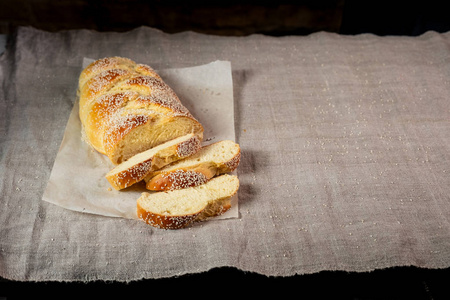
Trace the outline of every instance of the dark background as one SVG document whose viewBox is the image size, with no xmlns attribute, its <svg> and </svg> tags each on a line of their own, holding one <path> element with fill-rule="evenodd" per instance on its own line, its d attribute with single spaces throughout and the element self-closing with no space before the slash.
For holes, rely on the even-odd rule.
<svg viewBox="0 0 450 300">
<path fill-rule="evenodd" d="M 319 31 L 325 31 L 346 34 L 370 33 L 380 35 L 400 35 L 417 36 L 429 30 L 440 32 L 450 31 L 450 11 L 446 6 L 446 1 L 358 1 L 354 0 L 282 1 L 197 1 L 91 0 L 58 1 L 44 0 L 0 0 L 0 34 L 13 35 L 17 26 L 29 26 L 48 31 L 76 29 L 91 29 L 99 31 L 126 31 L 141 26 L 149 26 L 171 33 L 188 30 L 215 35 L 237 35 L 242 36 L 257 33 L 275 36 L 290 35 L 305 35 Z M 292 296 L 296 298 L 321 299 L 450 299 L 450 269 L 430 270 L 406 266 L 364 273 L 350 273 L 338 271 L 326 271 L 315 274 L 298 275 L 284 278 L 268 277 L 231 268 L 217 268 L 205 273 L 153 280 L 147 279 L 129 283 L 105 282 L 77 283 L 65 283 L 47 282 L 43 283 L 21 282 L 0 279 L 0 300 L 12 299 L 80 297 L 87 298 L 99 297 L 130 298 L 142 295 L 149 298 L 164 295 L 168 297 L 244 297 L 265 295 L 269 297 Z"/>
<path fill-rule="evenodd" d="M 372 33 L 380 35 L 419 35 L 430 29 L 441 32 L 450 30 L 450 16 L 446 1 L 385 1 L 343 0 L 263 1 L 236 0 L 220 1 L 205 1 L 155 0 L 151 1 L 139 0 L 59 0 L 0 0 L 0 33 L 11 33 L 16 26 L 30 26 L 49 31 L 86 28 L 101 31 L 125 31 L 141 26 L 148 26 L 158 28 L 166 32 L 177 32 L 187 30 L 220 35 L 246 35 L 254 33 L 261 33 L 269 35 L 302 35 L 323 30 L 344 34 Z"/>
</svg>

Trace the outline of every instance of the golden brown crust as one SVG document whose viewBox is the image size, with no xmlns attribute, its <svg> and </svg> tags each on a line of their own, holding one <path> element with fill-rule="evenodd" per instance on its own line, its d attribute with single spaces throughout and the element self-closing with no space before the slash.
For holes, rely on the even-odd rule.
<svg viewBox="0 0 450 300">
<path fill-rule="evenodd" d="M 89 79 L 98 74 L 105 71 L 112 69 L 120 69 L 129 70 L 133 68 L 134 62 L 128 58 L 118 57 L 108 57 L 106 58 L 98 59 L 90 64 L 81 72 L 79 80 L 79 87 L 82 87 Z"/>
<path fill-rule="evenodd" d="M 136 153 L 121 153 L 129 148 L 123 150 L 124 144 L 132 148 L 131 144 L 135 142 L 138 136 L 143 137 L 138 143 L 136 151 L 144 151 L 176 137 L 190 133 L 194 133 L 202 138 L 203 126 L 193 117 L 174 92 L 151 67 L 143 64 L 137 64 L 130 59 L 118 57 L 111 57 L 95 61 L 82 71 L 79 81 L 79 98 L 80 118 L 82 123 L 83 135 L 88 143 L 92 145 L 97 151 L 107 155 L 114 164 L 118 164 Z M 153 125 L 159 126 L 157 130 L 161 129 L 169 124 L 177 129 L 159 134 L 155 134 Z M 150 138 L 146 138 L 148 132 L 152 134 Z M 158 136 L 157 140 L 151 139 Z M 134 136 L 129 134 L 135 132 Z"/>
<path fill-rule="evenodd" d="M 196 169 L 178 169 L 171 172 L 164 172 L 160 173 L 149 180 L 146 184 L 146 189 L 154 191 L 161 191 L 179 189 L 197 186 L 205 183 L 217 173 L 213 170 L 212 172 L 210 168 L 202 168 L 200 167 Z"/>
<path fill-rule="evenodd" d="M 108 93 L 101 96 L 96 99 L 92 106 L 88 116 L 87 117 L 87 123 L 91 124 L 92 127 L 97 129 L 94 131 L 90 131 L 85 134 L 89 134 L 88 138 L 92 146 L 98 151 L 104 154 L 106 154 L 104 149 L 103 140 L 104 133 L 111 119 L 121 108 L 125 106 L 127 102 L 136 98 L 138 94 L 134 92 L 124 92 L 120 93 Z"/>
<path fill-rule="evenodd" d="M 121 190 L 143 180 L 150 172 L 161 168 L 171 163 L 197 153 L 201 147 L 201 141 L 196 135 L 190 135 L 175 144 L 161 145 L 159 149 L 152 150 L 148 153 L 142 153 L 126 162 L 126 165 L 119 165 L 106 174 L 105 177 L 116 190 Z"/>
<path fill-rule="evenodd" d="M 237 194 L 240 185 L 237 176 L 225 174 L 215 178 L 203 185 L 182 190 L 152 193 L 144 192 L 137 201 L 137 217 L 152 226 L 165 229 L 177 229 L 185 227 L 191 223 L 205 221 L 209 219 L 223 214 L 231 208 L 231 198 Z"/>
<path fill-rule="evenodd" d="M 130 114 L 123 116 L 116 116 L 114 122 L 110 122 L 108 127 L 104 133 L 103 145 L 104 149 L 104 153 L 111 158 L 113 158 L 117 147 L 121 140 L 134 129 L 147 124 L 153 120 L 150 116 L 142 114 L 136 115 Z M 121 163 L 123 159 L 119 158 L 120 159 L 114 159 L 114 163 Z"/>
<path fill-rule="evenodd" d="M 110 90 L 114 85 L 130 76 L 131 74 L 129 71 L 120 69 L 113 69 L 111 70 L 107 70 L 96 75 L 88 80 L 80 89 L 80 95 L 79 93 L 80 101 L 80 113 L 86 113 L 83 108 L 88 107 L 95 98 Z"/>
<path fill-rule="evenodd" d="M 105 176 L 108 181 L 115 190 L 121 190 L 126 188 L 142 180 L 145 176 L 151 169 L 153 158 L 152 157 L 144 161 L 138 163 L 132 166 L 125 171 L 112 174 L 108 174 Z"/>
<path fill-rule="evenodd" d="M 147 211 L 141 207 L 138 202 L 137 207 L 137 216 L 147 224 L 157 228 L 166 229 L 180 229 L 185 227 L 192 223 L 200 213 L 200 212 L 195 213 L 195 214 L 179 216 L 169 216 L 152 213 Z"/>
<path fill-rule="evenodd" d="M 180 189 L 201 185 L 205 183 L 215 176 L 226 173 L 230 173 L 237 169 L 241 158 L 241 152 L 239 148 L 239 152 L 234 157 L 227 161 L 219 163 L 211 161 L 212 162 L 204 162 L 188 168 L 178 168 L 168 171 L 160 170 L 162 171 L 157 171 L 145 178 L 146 180 L 146 189 L 153 191 L 162 191 Z"/>
<path fill-rule="evenodd" d="M 205 221 L 211 218 L 219 216 L 223 214 L 228 211 L 231 207 L 230 198 L 235 195 L 231 196 L 216 202 L 212 205 L 205 207 L 202 210 L 192 214 L 181 215 L 177 216 L 173 215 L 164 215 L 151 212 L 146 210 L 140 206 L 139 201 L 137 204 L 137 215 L 139 219 L 152 226 L 157 228 L 164 229 L 172 230 L 184 228 L 190 224 L 194 222 L 198 222 Z"/>
<path fill-rule="evenodd" d="M 237 169 L 241 159 L 241 152 L 239 147 L 239 152 L 230 160 L 219 166 L 218 174 L 219 173 L 223 173 L 232 172 Z"/>
</svg>

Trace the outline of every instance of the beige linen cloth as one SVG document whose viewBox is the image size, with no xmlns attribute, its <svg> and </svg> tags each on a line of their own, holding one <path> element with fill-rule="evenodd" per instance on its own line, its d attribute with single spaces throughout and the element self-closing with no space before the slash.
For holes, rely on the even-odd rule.
<svg viewBox="0 0 450 300">
<path fill-rule="evenodd" d="M 285 276 L 335 270 L 362 272 L 397 266 L 415 266 L 423 268 L 446 268 L 450 266 L 450 34 L 430 32 L 418 37 L 380 37 L 372 35 L 346 36 L 322 32 L 304 36 L 271 37 L 260 35 L 241 37 L 218 37 L 188 32 L 169 34 L 143 27 L 124 33 L 100 33 L 86 30 L 49 33 L 29 28 L 20 28 L 0 61 L 0 276 L 10 279 L 40 281 L 138 280 L 144 278 L 159 278 L 206 271 L 216 267 L 227 266 L 271 276 Z M 69 210 L 42 200 L 76 95 L 77 82 L 83 57 L 98 58 L 113 55 L 125 56 L 159 69 L 193 67 L 219 60 L 230 62 L 232 70 L 236 140 L 242 147 L 242 160 L 237 173 L 241 182 L 238 217 L 201 223 L 182 230 L 170 231 L 153 228 L 137 220 L 102 216 Z"/>
</svg>

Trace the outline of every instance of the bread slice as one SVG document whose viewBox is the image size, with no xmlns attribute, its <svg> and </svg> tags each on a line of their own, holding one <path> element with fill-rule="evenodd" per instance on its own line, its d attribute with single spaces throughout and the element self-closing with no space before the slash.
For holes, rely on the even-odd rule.
<svg viewBox="0 0 450 300">
<path fill-rule="evenodd" d="M 240 161 L 241 154 L 239 145 L 231 140 L 224 140 L 204 147 L 194 155 L 178 161 L 169 165 L 159 170 L 150 172 L 144 179 L 146 182 L 146 189 L 154 191 L 159 191 L 179 189 L 195 186 L 203 184 L 215 176 L 234 171 L 237 167 Z"/>
<path fill-rule="evenodd" d="M 198 152 L 201 148 L 201 141 L 199 137 L 193 134 L 187 134 L 140 153 L 134 156 L 128 160 L 118 165 L 104 176 L 117 191 L 128 187 L 144 179 L 145 176 L 150 172 L 163 167 L 175 161 L 185 158 Z"/>
<path fill-rule="evenodd" d="M 230 200 L 237 192 L 239 188 L 239 181 L 236 175 L 225 174 L 216 177 L 204 184 L 194 187 L 184 189 L 150 193 L 145 191 L 137 201 L 137 217 L 150 225 L 158 228 L 169 229 L 179 229 L 187 226 L 193 222 L 203 221 L 222 214 L 231 208 Z"/>
</svg>

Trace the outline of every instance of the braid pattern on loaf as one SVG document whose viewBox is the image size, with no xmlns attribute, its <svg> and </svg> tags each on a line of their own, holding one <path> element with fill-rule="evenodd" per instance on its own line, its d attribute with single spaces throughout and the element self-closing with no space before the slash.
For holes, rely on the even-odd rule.
<svg viewBox="0 0 450 300">
<path fill-rule="evenodd" d="M 104 137 L 104 147 L 106 152 L 111 151 L 118 141 L 126 135 L 133 129 L 148 122 L 150 118 L 148 115 L 136 115 L 128 113 L 127 115 L 121 116 L 117 114 L 114 118 L 112 118 L 107 127 Z"/>
<path fill-rule="evenodd" d="M 181 116 L 190 118 L 197 121 L 179 99 L 175 93 L 150 66 L 143 64 L 137 64 L 129 59 L 118 57 L 111 57 L 98 60 L 90 65 L 83 71 L 79 81 L 80 109 L 80 117 L 82 121 L 82 136 L 85 141 L 100 152 L 108 155 L 122 138 L 126 136 L 130 131 L 151 121 L 156 123 L 160 120 L 164 121 L 168 118 Z M 85 132 L 88 127 L 90 131 L 89 135 Z"/>
<path fill-rule="evenodd" d="M 103 139 L 98 137 L 104 136 L 105 128 L 107 128 L 110 121 L 116 112 L 120 109 L 125 106 L 128 101 L 136 98 L 139 94 L 129 91 L 125 91 L 127 92 L 105 94 L 97 98 L 92 106 L 90 113 L 87 115 L 85 123 L 91 128 L 96 128 L 97 135 L 90 138 L 93 140 L 86 139 L 87 143 L 92 145 L 95 149 L 104 149 L 103 143 Z"/>
<path fill-rule="evenodd" d="M 87 84 L 89 85 L 89 90 L 91 95 L 94 96 L 109 87 L 114 86 L 116 78 L 117 79 L 121 79 L 122 76 L 127 75 L 132 75 L 129 71 L 121 69 L 110 69 L 112 70 L 107 70 L 102 72 L 98 75 L 90 79 Z"/>
</svg>

